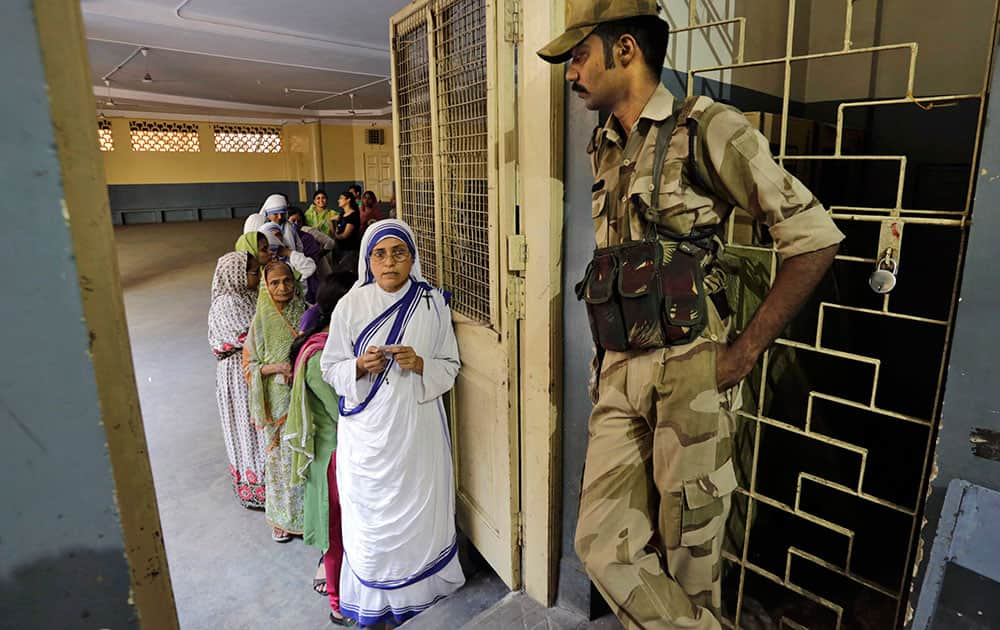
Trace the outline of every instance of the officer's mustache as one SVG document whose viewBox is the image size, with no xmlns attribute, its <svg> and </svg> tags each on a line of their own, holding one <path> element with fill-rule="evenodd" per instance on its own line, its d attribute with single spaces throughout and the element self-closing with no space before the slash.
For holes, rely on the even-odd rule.
<svg viewBox="0 0 1000 630">
<path fill-rule="evenodd" d="M 577 83 L 573 82 L 571 86 L 571 91 L 579 93 L 585 93 L 583 94 L 589 93 L 588 91 Z"/>
</svg>

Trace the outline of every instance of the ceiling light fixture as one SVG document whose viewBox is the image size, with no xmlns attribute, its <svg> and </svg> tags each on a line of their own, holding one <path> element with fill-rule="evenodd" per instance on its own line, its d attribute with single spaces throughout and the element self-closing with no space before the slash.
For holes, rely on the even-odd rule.
<svg viewBox="0 0 1000 630">
<path fill-rule="evenodd" d="M 149 63 L 148 59 L 149 49 L 143 46 L 140 50 L 141 53 L 144 58 L 145 68 L 145 73 L 142 79 L 142 83 L 148 84 L 152 83 L 153 79 L 149 71 Z"/>
<path fill-rule="evenodd" d="M 104 83 L 107 88 L 108 92 L 108 96 L 104 106 L 115 107 L 115 103 L 111 95 L 110 80 L 104 78 Z"/>
</svg>

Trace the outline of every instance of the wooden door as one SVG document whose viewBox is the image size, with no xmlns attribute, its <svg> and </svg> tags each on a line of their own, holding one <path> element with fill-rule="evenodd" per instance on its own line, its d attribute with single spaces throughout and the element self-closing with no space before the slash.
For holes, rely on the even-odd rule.
<svg viewBox="0 0 1000 630">
<path fill-rule="evenodd" d="M 518 277 L 507 268 L 507 241 L 515 232 L 514 174 L 513 147 L 490 150 L 505 131 L 513 130 L 513 107 L 501 116 L 498 89 L 509 97 L 513 94 L 513 47 L 497 38 L 495 26 L 504 7 L 484 0 L 438 0 L 412 4 L 391 20 L 398 214 L 416 231 L 425 276 L 453 293 L 452 310 L 463 366 L 450 398 L 459 526 L 510 588 L 520 587 L 518 406 L 517 395 Z"/>
</svg>

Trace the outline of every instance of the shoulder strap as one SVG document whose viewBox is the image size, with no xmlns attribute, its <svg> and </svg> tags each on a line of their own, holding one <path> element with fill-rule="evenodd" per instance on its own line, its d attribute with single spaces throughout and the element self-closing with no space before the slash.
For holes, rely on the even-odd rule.
<svg viewBox="0 0 1000 630">
<path fill-rule="evenodd" d="M 688 130 L 688 154 L 687 158 L 688 176 L 695 185 L 711 193 L 711 189 L 706 186 L 698 171 L 695 156 L 698 122 L 696 117 L 688 115 L 696 106 L 702 97 L 690 97 L 692 98 L 675 99 L 674 109 L 670 118 L 661 125 L 655 146 L 653 172 L 653 191 L 650 199 L 652 203 L 658 202 L 663 167 L 670 141 L 681 119 Z M 710 236 L 707 229 L 694 229 L 687 235 L 673 233 L 661 227 L 654 226 L 652 222 L 647 222 L 649 235 L 660 233 L 673 240 L 682 241 L 698 241 Z M 710 230 L 714 234 L 714 227 Z"/>
<path fill-rule="evenodd" d="M 710 193 L 712 188 L 709 188 L 700 174 L 697 166 L 696 157 L 696 143 L 699 123 L 697 119 L 693 117 L 689 117 L 686 121 L 686 125 L 688 129 L 688 157 L 689 177 L 696 186 Z"/>
<path fill-rule="evenodd" d="M 710 182 L 702 176 L 702 171 L 699 167 L 698 154 L 701 147 L 698 141 L 698 132 L 702 119 L 711 110 L 727 107 L 706 96 L 700 96 L 689 99 L 690 103 L 681 116 L 681 123 L 687 127 L 688 135 L 688 161 L 689 177 L 693 184 L 707 192 L 714 192 Z"/>
<path fill-rule="evenodd" d="M 687 99 L 675 99 L 674 108 L 672 113 L 668 120 L 661 124 L 658 133 L 655 146 L 653 170 L 652 174 L 654 187 L 650 199 L 653 204 L 659 199 L 659 193 L 662 173 L 667 150 L 671 139 L 678 123 L 679 112 L 684 106 Z"/>
</svg>

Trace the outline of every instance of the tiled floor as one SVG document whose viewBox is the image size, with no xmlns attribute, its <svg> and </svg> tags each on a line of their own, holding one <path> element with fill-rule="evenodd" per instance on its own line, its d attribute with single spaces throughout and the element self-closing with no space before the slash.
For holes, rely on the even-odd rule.
<svg viewBox="0 0 1000 630">
<path fill-rule="evenodd" d="M 473 630 L 619 630 L 623 627 L 612 615 L 590 622 L 581 616 L 561 608 L 546 608 L 519 591 L 510 594 L 495 606 L 475 617 L 461 628 Z"/>
</svg>

